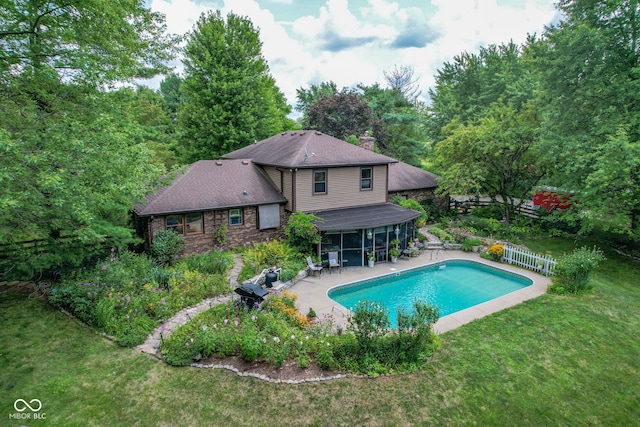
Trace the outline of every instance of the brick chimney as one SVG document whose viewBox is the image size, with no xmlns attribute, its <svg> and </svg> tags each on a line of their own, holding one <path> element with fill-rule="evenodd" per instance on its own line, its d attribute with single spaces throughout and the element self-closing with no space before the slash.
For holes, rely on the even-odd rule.
<svg viewBox="0 0 640 427">
<path fill-rule="evenodd" d="M 370 151 L 374 151 L 374 144 L 375 138 L 371 136 L 366 131 L 364 135 L 359 137 L 359 146 Z"/>
</svg>

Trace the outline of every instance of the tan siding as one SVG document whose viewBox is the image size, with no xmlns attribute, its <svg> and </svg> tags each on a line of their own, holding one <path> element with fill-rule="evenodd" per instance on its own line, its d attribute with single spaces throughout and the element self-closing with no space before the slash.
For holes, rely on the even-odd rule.
<svg viewBox="0 0 640 427">
<path fill-rule="evenodd" d="M 387 195 L 387 165 L 382 165 L 373 167 L 373 189 L 369 191 L 360 191 L 360 167 L 327 168 L 327 195 L 312 195 L 313 185 L 312 178 L 313 174 L 311 169 L 302 169 L 297 171 L 296 186 L 296 209 L 303 211 L 315 211 L 373 204 L 385 203 Z"/>
<path fill-rule="evenodd" d="M 281 172 L 276 169 L 275 167 L 269 166 L 265 166 L 264 169 L 266 173 L 279 191 L 282 192 L 281 183 L 282 185 L 281 178 Z"/>
</svg>

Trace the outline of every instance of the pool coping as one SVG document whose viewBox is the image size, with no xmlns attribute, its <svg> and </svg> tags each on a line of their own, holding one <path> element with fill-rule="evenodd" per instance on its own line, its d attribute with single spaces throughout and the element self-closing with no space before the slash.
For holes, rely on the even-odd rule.
<svg viewBox="0 0 640 427">
<path fill-rule="evenodd" d="M 434 326 L 434 330 L 439 333 L 443 333 L 461 326 L 472 321 L 516 305 L 527 300 L 543 295 L 551 281 L 548 277 L 507 264 L 498 263 L 483 259 L 478 254 L 452 250 L 445 251 L 423 251 L 418 257 L 398 260 L 397 264 L 385 263 L 378 263 L 372 268 L 366 267 L 344 267 L 341 272 L 324 273 L 317 277 L 309 276 L 292 286 L 290 290 L 298 295 L 298 308 L 305 315 L 311 306 L 320 318 L 329 317 L 338 325 L 343 325 L 347 322 L 348 312 L 343 306 L 328 297 L 328 292 L 333 288 L 398 272 L 402 272 L 419 268 L 445 261 L 460 260 L 475 261 L 496 268 L 521 275 L 533 281 L 532 285 L 494 299 L 442 317 Z"/>
</svg>

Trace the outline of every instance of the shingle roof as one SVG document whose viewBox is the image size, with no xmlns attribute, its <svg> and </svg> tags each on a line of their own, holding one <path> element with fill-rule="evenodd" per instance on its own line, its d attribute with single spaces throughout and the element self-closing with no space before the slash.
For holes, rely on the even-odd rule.
<svg viewBox="0 0 640 427">
<path fill-rule="evenodd" d="M 302 130 L 298 131 L 287 131 L 222 156 L 231 159 L 236 159 L 240 158 L 251 159 L 257 164 L 291 168 L 307 168 L 388 164 L 398 162 L 395 159 L 367 150 L 333 137 L 314 130 Z"/>
<path fill-rule="evenodd" d="M 400 163 L 390 164 L 388 176 L 389 180 L 389 192 L 408 190 L 431 188 L 438 187 L 437 180 L 439 176 L 432 173 L 405 163 L 399 162 Z"/>
<path fill-rule="evenodd" d="M 372 205 L 350 208 L 314 212 L 313 214 L 323 219 L 315 222 L 319 230 L 324 231 L 333 231 L 351 229 L 373 228 L 383 226 L 403 223 L 419 217 L 421 213 L 390 203 L 383 203 L 385 204 Z"/>
<path fill-rule="evenodd" d="M 135 212 L 140 216 L 217 209 L 286 202 L 286 200 L 273 185 L 264 172 L 249 160 L 239 159 L 235 160 L 220 160 L 216 161 L 206 160 L 198 161 L 189 166 L 187 171 L 177 177 L 169 186 L 161 188 L 157 193 L 148 197 L 146 203 L 136 207 Z"/>
</svg>

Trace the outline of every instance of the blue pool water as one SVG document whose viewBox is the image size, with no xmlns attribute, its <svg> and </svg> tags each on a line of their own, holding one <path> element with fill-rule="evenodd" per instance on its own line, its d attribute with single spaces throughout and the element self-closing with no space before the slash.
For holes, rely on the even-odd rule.
<svg viewBox="0 0 640 427">
<path fill-rule="evenodd" d="M 411 312 L 415 299 L 422 299 L 439 307 L 441 317 L 448 315 L 527 287 L 534 282 L 529 278 L 472 261 L 446 261 L 434 265 L 346 285 L 330 290 L 328 296 L 351 311 L 360 300 L 370 300 L 380 303 L 389 310 L 389 315 L 392 325 L 396 326 L 397 308 L 401 307 Z"/>
</svg>

